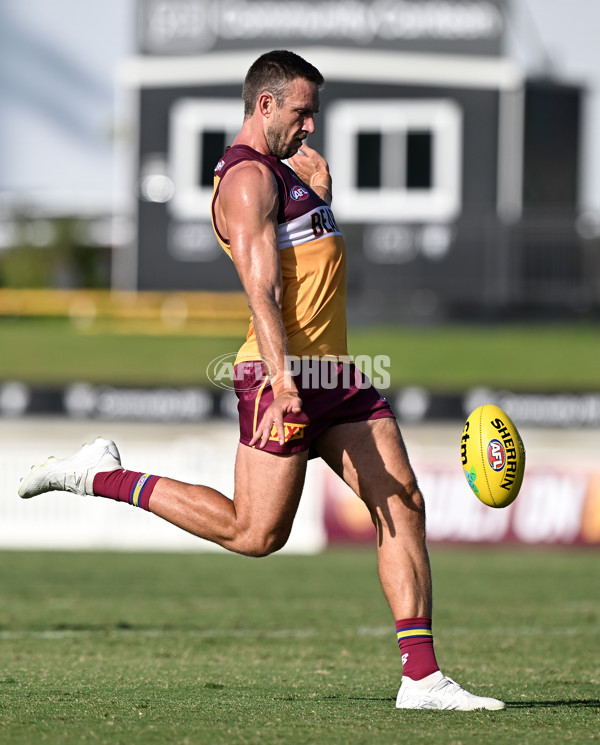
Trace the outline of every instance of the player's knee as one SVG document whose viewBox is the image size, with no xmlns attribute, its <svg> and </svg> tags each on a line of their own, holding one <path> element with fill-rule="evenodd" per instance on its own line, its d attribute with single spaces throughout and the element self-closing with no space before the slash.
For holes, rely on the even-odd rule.
<svg viewBox="0 0 600 745">
<path fill-rule="evenodd" d="M 383 501 L 387 507 L 399 512 L 404 513 L 408 512 L 415 516 L 422 516 L 424 519 L 425 511 L 425 503 L 416 478 L 412 477 L 409 481 L 403 483 L 395 482 L 390 485 L 390 489 L 386 494 L 384 489 L 379 495 L 379 498 L 373 506 L 377 507 Z M 367 506 L 372 507 L 368 502 Z"/>
<path fill-rule="evenodd" d="M 425 504 L 424 499 L 416 480 L 415 479 L 406 484 L 404 492 L 399 496 L 405 508 L 406 516 L 414 531 L 425 536 Z"/>
<path fill-rule="evenodd" d="M 287 542 L 289 535 L 289 531 L 272 531 L 274 532 L 255 533 L 241 537 L 238 543 L 238 551 L 244 555 L 256 558 L 262 558 L 270 555 L 281 549 Z"/>
<path fill-rule="evenodd" d="M 410 509 L 416 513 L 424 516 L 425 512 L 425 503 L 421 492 L 415 477 L 406 485 L 403 496 L 404 500 L 409 509 Z"/>
<path fill-rule="evenodd" d="M 425 502 L 416 480 L 412 480 L 395 489 L 392 495 L 385 499 L 384 504 L 371 511 L 372 519 L 378 530 L 387 530 L 390 534 L 395 535 L 402 530 L 424 538 L 425 534 Z"/>
</svg>

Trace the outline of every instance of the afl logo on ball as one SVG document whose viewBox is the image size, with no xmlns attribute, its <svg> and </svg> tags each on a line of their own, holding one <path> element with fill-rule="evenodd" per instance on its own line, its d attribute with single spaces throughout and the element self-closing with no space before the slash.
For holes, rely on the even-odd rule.
<svg viewBox="0 0 600 745">
<path fill-rule="evenodd" d="M 504 446 L 502 442 L 496 439 L 489 441 L 487 449 L 487 455 L 489 464 L 494 471 L 501 471 L 504 467 L 506 463 L 506 456 Z"/>
<path fill-rule="evenodd" d="M 291 188 L 290 193 L 291 197 L 296 201 L 302 201 L 308 198 L 309 194 L 308 190 L 304 187 L 299 185 Z"/>
</svg>

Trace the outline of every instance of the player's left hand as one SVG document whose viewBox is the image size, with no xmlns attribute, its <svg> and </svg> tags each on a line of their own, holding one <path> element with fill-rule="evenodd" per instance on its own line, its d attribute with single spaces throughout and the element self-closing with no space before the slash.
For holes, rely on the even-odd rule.
<svg viewBox="0 0 600 745">
<path fill-rule="evenodd" d="M 293 156 L 288 158 L 288 162 L 294 170 L 297 175 L 307 184 L 312 187 L 317 181 L 319 185 L 330 187 L 331 183 L 331 179 L 327 162 L 316 150 L 303 143 L 298 152 Z"/>
</svg>

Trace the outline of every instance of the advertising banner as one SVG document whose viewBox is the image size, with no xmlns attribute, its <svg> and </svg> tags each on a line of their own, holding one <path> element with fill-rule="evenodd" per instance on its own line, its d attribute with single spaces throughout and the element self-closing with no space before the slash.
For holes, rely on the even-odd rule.
<svg viewBox="0 0 600 745">
<path fill-rule="evenodd" d="M 138 45 L 141 52 L 157 55 L 198 54 L 218 50 L 294 45 L 358 46 L 447 53 L 496 55 L 500 53 L 506 22 L 504 0 L 345 0 L 319 0 L 288 2 L 277 0 L 140 0 L 138 7 Z"/>
<path fill-rule="evenodd" d="M 503 509 L 493 509 L 479 502 L 471 493 L 459 466 L 434 466 L 415 463 L 415 469 L 419 475 L 419 483 L 426 502 L 428 539 L 430 543 L 487 543 L 491 544 L 514 543 L 529 545 L 542 544 L 600 546 L 600 469 L 538 468 L 527 469 L 521 492 L 513 504 Z M 325 525 L 329 542 L 373 542 L 375 534 L 368 511 L 364 505 L 336 475 L 325 472 Z"/>
</svg>

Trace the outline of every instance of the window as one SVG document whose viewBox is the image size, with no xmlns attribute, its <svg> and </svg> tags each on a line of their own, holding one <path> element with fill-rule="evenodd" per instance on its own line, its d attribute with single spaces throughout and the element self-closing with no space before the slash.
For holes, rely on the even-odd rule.
<svg viewBox="0 0 600 745">
<path fill-rule="evenodd" d="M 326 114 L 326 150 L 335 182 L 334 208 L 338 219 L 349 221 L 378 222 L 385 220 L 420 221 L 450 221 L 460 212 L 461 198 L 462 119 L 458 105 L 449 99 L 428 101 L 362 100 L 337 101 L 329 107 Z"/>
<path fill-rule="evenodd" d="M 358 132 L 357 137 L 357 158 L 356 183 L 358 188 L 381 188 L 381 134 L 370 132 Z"/>
<path fill-rule="evenodd" d="M 185 98 L 177 101 L 173 106 L 170 113 L 169 174 L 174 186 L 174 196 L 169 202 L 169 210 L 174 217 L 184 220 L 208 220 L 210 216 L 210 202 L 212 197 L 214 169 L 226 146 L 230 144 L 241 125 L 243 117 L 242 102 L 237 99 L 197 99 Z"/>
<path fill-rule="evenodd" d="M 406 135 L 406 187 L 408 190 L 413 189 L 431 189 L 433 185 L 432 162 L 432 141 L 433 139 L 431 131 L 411 131 L 409 130 Z"/>
<path fill-rule="evenodd" d="M 201 155 L 199 167 L 200 176 L 199 181 L 200 186 L 205 188 L 207 187 L 212 190 L 214 178 L 214 170 L 215 166 L 224 153 L 227 139 L 226 132 L 222 130 L 220 131 L 207 130 L 201 133 L 200 151 Z"/>
</svg>

